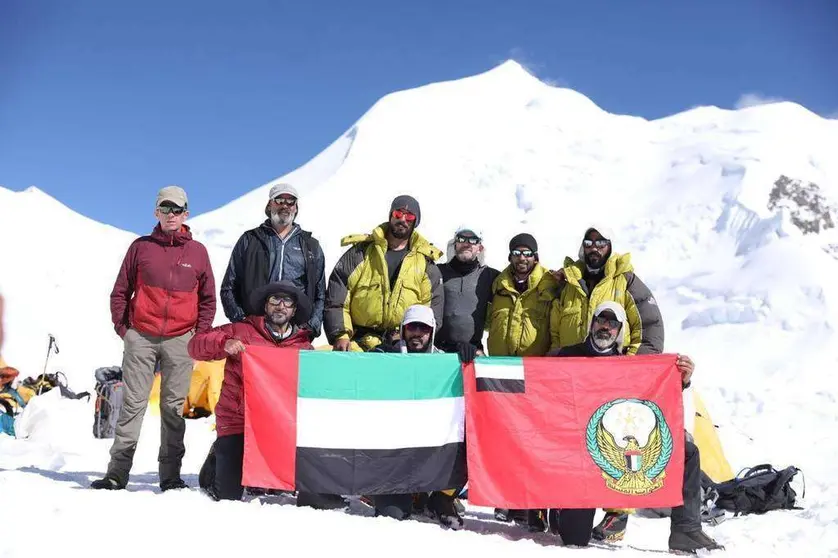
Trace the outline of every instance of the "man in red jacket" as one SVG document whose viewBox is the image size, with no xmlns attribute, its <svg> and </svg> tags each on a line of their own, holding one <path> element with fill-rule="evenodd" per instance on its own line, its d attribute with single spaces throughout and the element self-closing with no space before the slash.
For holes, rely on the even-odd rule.
<svg viewBox="0 0 838 558">
<path fill-rule="evenodd" d="M 244 446 L 244 394 L 241 355 L 249 345 L 268 346 L 313 350 L 307 331 L 298 327 L 307 324 L 312 312 L 312 305 L 305 293 L 288 280 L 268 284 L 255 290 L 251 295 L 250 302 L 252 308 L 264 308 L 264 314 L 259 316 L 249 315 L 243 321 L 226 324 L 195 336 L 188 343 L 189 354 L 196 360 L 218 360 L 226 358 L 221 394 L 215 408 L 217 437 L 204 468 L 215 468 L 214 477 L 200 483 L 215 500 L 240 500 L 243 494 L 242 477 Z"/>
<path fill-rule="evenodd" d="M 205 245 L 192 239 L 189 227 L 184 224 L 188 216 L 186 192 L 177 186 L 169 186 L 160 190 L 157 197 L 155 216 L 159 222 L 150 235 L 138 238 L 130 245 L 109 298 L 114 329 L 124 342 L 123 364 L 124 398 L 110 452 L 111 458 L 105 477 L 90 484 L 94 489 L 123 489 L 127 483 L 154 377 L 155 365 L 159 360 L 161 367 L 161 390 L 160 394 L 161 438 L 159 453 L 159 480 L 162 491 L 187 487 L 180 476 L 184 447 L 185 422 L 182 413 L 192 376 L 193 362 L 187 351 L 187 343 L 195 333 L 210 330 L 216 311 L 215 281 Z"/>
</svg>

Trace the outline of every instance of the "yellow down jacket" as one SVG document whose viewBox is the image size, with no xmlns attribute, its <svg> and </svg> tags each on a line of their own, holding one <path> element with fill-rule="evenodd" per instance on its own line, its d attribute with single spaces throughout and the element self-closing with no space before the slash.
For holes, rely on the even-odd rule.
<svg viewBox="0 0 838 558">
<path fill-rule="evenodd" d="M 553 303 L 550 322 L 551 350 L 579 343 L 586 339 L 593 312 L 599 304 L 611 300 L 622 305 L 625 310 L 629 327 L 623 331 L 624 347 L 627 354 L 658 354 L 663 352 L 664 340 L 664 326 L 657 303 L 648 288 L 634 273 L 629 254 L 612 254 L 606 262 L 603 278 L 590 290 L 584 279 L 585 263 L 580 260 L 565 259 L 564 269 L 566 281 L 563 285 L 558 298 Z"/>
<path fill-rule="evenodd" d="M 443 318 L 444 293 L 440 271 L 434 262 L 442 256 L 442 252 L 418 233 L 413 232 L 396 280 L 391 288 L 385 255 L 388 248 L 386 237 L 386 223 L 375 228 L 371 234 L 351 235 L 341 239 L 341 246 L 353 246 L 341 256 L 329 278 L 324 311 L 324 329 L 330 345 L 343 338 L 351 338 L 361 350 L 370 350 L 381 343 L 382 336 L 399 330 L 405 310 L 411 305 L 422 304 L 432 307 L 439 329 Z"/>
<path fill-rule="evenodd" d="M 541 264 L 537 263 L 529 277 L 527 288 L 522 294 L 516 290 L 510 266 L 503 270 L 494 281 L 487 347 L 489 356 L 543 356 L 550 349 L 550 321 L 549 316 L 551 305 L 558 293 L 558 282 Z"/>
</svg>

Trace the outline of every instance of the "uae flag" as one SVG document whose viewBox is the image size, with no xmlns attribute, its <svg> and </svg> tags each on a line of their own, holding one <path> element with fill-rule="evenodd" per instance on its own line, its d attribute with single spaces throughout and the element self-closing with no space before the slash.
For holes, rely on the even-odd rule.
<svg viewBox="0 0 838 558">
<path fill-rule="evenodd" d="M 481 357 L 464 367 L 469 485 L 469 499 L 474 505 L 514 509 L 566 508 L 619 508 L 672 507 L 681 505 L 684 462 L 683 405 L 680 376 L 674 355 L 632 356 L 587 358 L 531 357 Z"/>
<path fill-rule="evenodd" d="M 245 397 L 245 428 L 243 484 L 249 486 L 341 495 L 397 494 L 448 489 L 465 484 L 464 405 L 462 374 L 457 355 L 431 354 L 398 354 L 316 351 L 303 351 L 270 347 L 248 347 L 242 356 Z"/>
</svg>

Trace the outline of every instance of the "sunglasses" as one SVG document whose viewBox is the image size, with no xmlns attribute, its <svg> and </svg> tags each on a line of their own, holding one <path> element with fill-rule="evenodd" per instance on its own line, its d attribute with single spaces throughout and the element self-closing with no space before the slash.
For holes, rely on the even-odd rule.
<svg viewBox="0 0 838 558">
<path fill-rule="evenodd" d="M 593 240 L 585 239 L 583 241 L 583 245 L 588 248 L 594 246 L 597 248 L 602 248 L 606 247 L 610 245 L 610 241 L 606 239 L 601 239 Z"/>
<path fill-rule="evenodd" d="M 286 296 L 270 296 L 268 299 L 268 304 L 276 306 L 280 306 L 288 308 L 295 306 L 295 301 L 292 297 Z"/>
<path fill-rule="evenodd" d="M 397 209 L 392 212 L 392 218 L 399 220 L 403 219 L 408 222 L 413 222 L 416 220 L 416 216 L 410 212 L 402 210 Z"/>
<path fill-rule="evenodd" d="M 290 197 L 277 197 L 272 200 L 279 205 L 292 206 L 296 205 L 297 201 L 296 198 Z"/>
<path fill-rule="evenodd" d="M 170 214 L 179 215 L 183 214 L 186 210 L 185 208 L 168 206 L 159 206 L 158 208 L 161 213 L 166 215 Z"/>
<path fill-rule="evenodd" d="M 458 243 L 466 243 L 474 245 L 480 244 L 481 240 L 479 237 L 469 236 L 468 237 L 464 236 L 458 236 L 454 239 Z"/>
<path fill-rule="evenodd" d="M 619 320 L 611 318 L 600 317 L 595 317 L 595 321 L 597 324 L 606 325 L 612 329 L 617 329 L 621 326 Z"/>
<path fill-rule="evenodd" d="M 535 256 L 535 252 L 531 250 L 527 249 L 523 250 L 514 249 L 510 252 L 512 256 L 522 256 L 528 258 Z"/>
</svg>

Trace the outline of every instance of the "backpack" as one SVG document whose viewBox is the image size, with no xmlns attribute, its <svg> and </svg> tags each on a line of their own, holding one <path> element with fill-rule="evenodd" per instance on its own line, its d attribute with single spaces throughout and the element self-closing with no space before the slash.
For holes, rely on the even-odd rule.
<svg viewBox="0 0 838 558">
<path fill-rule="evenodd" d="M 96 368 L 95 375 L 96 383 L 95 388 L 96 398 L 94 411 L 93 434 L 95 438 L 114 438 L 117 421 L 122 407 L 124 395 L 124 386 L 122 378 L 122 368 L 116 367 Z"/>
<path fill-rule="evenodd" d="M 797 494 L 791 486 L 791 482 L 798 472 L 803 472 L 796 467 L 791 466 L 779 471 L 769 464 L 762 464 L 742 471 L 733 479 L 719 483 L 713 485 L 717 495 L 714 505 L 719 508 L 733 512 L 735 516 L 743 514 L 762 514 L 769 511 L 783 509 L 803 509 L 795 505 Z M 805 497 L 805 479 L 804 477 L 802 497 Z"/>
</svg>

